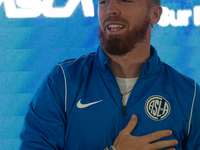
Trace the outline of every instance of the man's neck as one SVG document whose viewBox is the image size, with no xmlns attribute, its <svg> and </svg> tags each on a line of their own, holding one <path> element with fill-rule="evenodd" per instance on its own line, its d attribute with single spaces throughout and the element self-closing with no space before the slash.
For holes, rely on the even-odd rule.
<svg viewBox="0 0 200 150">
<path fill-rule="evenodd" d="M 106 55 L 110 58 L 110 62 L 109 62 L 113 73 L 116 77 L 127 78 L 132 78 L 139 77 L 142 67 L 143 62 L 147 62 L 150 57 L 150 46 L 145 46 L 147 47 L 141 46 L 143 47 L 137 47 L 131 51 L 126 54 L 122 56 L 117 56 L 111 55 L 106 53 Z"/>
</svg>

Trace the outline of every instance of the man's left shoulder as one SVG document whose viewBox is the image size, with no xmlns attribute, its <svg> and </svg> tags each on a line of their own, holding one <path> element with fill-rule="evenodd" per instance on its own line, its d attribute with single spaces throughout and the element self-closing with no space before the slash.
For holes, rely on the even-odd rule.
<svg viewBox="0 0 200 150">
<path fill-rule="evenodd" d="M 171 66 L 163 62 L 164 67 L 166 72 L 172 79 L 172 80 L 176 81 L 180 81 L 184 83 L 188 83 L 194 85 L 195 83 L 194 79 L 193 79 L 188 76 L 183 74 Z"/>
</svg>

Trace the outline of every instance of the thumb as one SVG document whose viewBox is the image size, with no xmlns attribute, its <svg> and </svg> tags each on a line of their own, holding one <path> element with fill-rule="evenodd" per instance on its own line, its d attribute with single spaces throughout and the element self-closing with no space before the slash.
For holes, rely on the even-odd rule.
<svg viewBox="0 0 200 150">
<path fill-rule="evenodd" d="M 124 129 L 125 132 L 129 134 L 132 132 L 137 124 L 137 116 L 136 115 L 132 115 L 132 116 L 128 124 L 127 125 Z"/>
</svg>

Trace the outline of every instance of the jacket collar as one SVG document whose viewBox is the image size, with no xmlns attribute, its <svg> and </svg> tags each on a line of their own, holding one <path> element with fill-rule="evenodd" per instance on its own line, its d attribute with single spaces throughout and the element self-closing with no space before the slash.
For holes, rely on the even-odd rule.
<svg viewBox="0 0 200 150">
<path fill-rule="evenodd" d="M 141 71 L 140 76 L 146 77 L 155 75 L 160 69 L 161 65 L 161 62 L 156 50 L 153 46 L 150 46 L 150 53 L 152 57 L 147 61 L 149 62 L 143 62 L 142 70 Z M 105 55 L 101 47 L 99 45 L 97 52 L 97 57 L 99 64 L 99 66 L 100 70 L 104 72 L 109 70 L 110 68 L 109 61 L 109 57 Z"/>
</svg>

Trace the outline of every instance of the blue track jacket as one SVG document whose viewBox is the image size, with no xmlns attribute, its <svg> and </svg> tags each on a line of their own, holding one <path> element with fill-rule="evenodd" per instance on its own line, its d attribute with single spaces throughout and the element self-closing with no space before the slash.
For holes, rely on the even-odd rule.
<svg viewBox="0 0 200 150">
<path fill-rule="evenodd" d="M 131 134 L 135 136 L 140 136 L 161 130 L 173 130 L 173 135 L 160 140 L 175 139 L 179 140 L 179 144 L 175 146 L 176 150 L 200 150 L 200 89 L 196 82 L 189 78 L 181 74 L 160 60 L 155 49 L 151 46 L 151 57 L 148 62 L 144 63 L 139 77 L 131 93 L 126 107 L 123 107 L 122 100 L 119 87 L 109 65 L 109 58 L 103 52 L 101 47 L 98 48 L 97 52 L 75 59 L 68 60 L 55 66 L 53 70 L 49 73 L 38 90 L 29 106 L 25 119 L 24 126 L 21 135 L 21 143 L 20 150 L 102 150 L 106 147 L 111 146 L 121 130 L 126 126 L 130 119 L 132 114 L 136 114 L 138 118 L 138 122 L 136 127 Z"/>
</svg>

